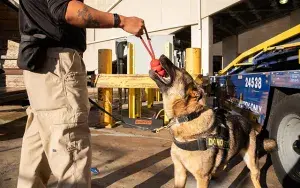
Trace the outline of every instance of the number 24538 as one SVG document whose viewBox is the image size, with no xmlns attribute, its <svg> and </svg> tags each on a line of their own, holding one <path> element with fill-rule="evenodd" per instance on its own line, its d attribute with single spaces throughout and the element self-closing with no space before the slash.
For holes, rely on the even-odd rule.
<svg viewBox="0 0 300 188">
<path fill-rule="evenodd" d="M 247 87 L 261 89 L 262 85 L 262 81 L 261 77 L 246 77 L 245 80 L 245 87 L 249 88 Z"/>
</svg>

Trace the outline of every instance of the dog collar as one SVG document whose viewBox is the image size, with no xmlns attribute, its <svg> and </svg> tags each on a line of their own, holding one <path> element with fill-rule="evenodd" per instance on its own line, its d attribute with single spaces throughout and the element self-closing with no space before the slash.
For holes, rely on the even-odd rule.
<svg viewBox="0 0 300 188">
<path fill-rule="evenodd" d="M 187 115 L 182 116 L 173 118 L 176 123 L 179 124 L 186 122 L 192 121 L 193 120 L 199 117 L 202 112 L 203 111 L 198 111 L 200 112 L 193 112 Z"/>
</svg>

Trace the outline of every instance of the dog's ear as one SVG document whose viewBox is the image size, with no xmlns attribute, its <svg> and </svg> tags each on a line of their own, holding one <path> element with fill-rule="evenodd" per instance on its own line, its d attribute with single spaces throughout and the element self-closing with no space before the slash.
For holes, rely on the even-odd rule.
<svg viewBox="0 0 300 188">
<path fill-rule="evenodd" d="M 203 76 L 204 75 L 200 74 L 194 79 L 194 81 L 197 86 L 202 88 L 204 83 L 203 82 Z"/>
</svg>

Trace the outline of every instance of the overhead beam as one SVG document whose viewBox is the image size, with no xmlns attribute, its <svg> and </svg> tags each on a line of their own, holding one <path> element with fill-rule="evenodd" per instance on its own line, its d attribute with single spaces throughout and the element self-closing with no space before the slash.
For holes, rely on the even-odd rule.
<svg viewBox="0 0 300 188">
<path fill-rule="evenodd" d="M 295 8 L 296 10 L 299 6 L 299 1 L 297 0 L 292 0 L 294 10 Z"/>
<path fill-rule="evenodd" d="M 280 11 L 280 10 L 276 0 L 269 0 L 271 4 L 271 6 L 278 14 Z"/>
<path fill-rule="evenodd" d="M 258 20 L 262 20 L 262 18 L 258 13 L 255 8 L 256 7 L 252 4 L 251 0 L 248 0 L 246 1 L 249 8 L 250 10 L 251 8 L 252 12 Z"/>
<path fill-rule="evenodd" d="M 227 33 L 227 34 L 234 35 L 236 35 L 234 33 L 224 26 L 220 25 L 222 24 L 218 24 L 214 26 L 221 30 Z"/>
<path fill-rule="evenodd" d="M 230 16 L 234 18 L 236 20 L 246 28 L 248 28 L 248 25 L 238 16 L 239 15 L 234 12 L 230 10 L 228 11 L 230 15 Z"/>
</svg>

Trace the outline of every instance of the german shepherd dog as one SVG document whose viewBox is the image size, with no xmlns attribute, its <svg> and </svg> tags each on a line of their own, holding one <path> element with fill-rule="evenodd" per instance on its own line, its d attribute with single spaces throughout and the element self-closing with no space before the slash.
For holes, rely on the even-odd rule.
<svg viewBox="0 0 300 188">
<path fill-rule="evenodd" d="M 174 164 L 175 188 L 185 187 L 187 175 L 187 170 L 194 176 L 197 182 L 197 187 L 205 188 L 209 186 L 209 182 L 213 176 L 217 175 L 220 171 L 225 169 L 226 165 L 233 157 L 240 155 L 242 156 L 251 173 L 251 180 L 256 188 L 261 187 L 259 180 L 260 178 L 260 171 L 258 165 L 257 146 L 257 138 L 258 132 L 244 119 L 240 116 L 221 113 L 210 108 L 206 104 L 205 93 L 201 85 L 197 84 L 188 72 L 175 66 L 166 56 L 162 55 L 159 60 L 163 69 L 166 71 L 166 76 L 162 77 L 154 71 L 150 70 L 149 75 L 156 83 L 162 93 L 164 110 L 167 116 L 170 120 L 170 131 L 173 136 L 173 142 L 171 148 L 171 157 Z M 264 150 L 270 152 L 276 147 L 276 141 L 269 139 L 261 140 Z"/>
</svg>

